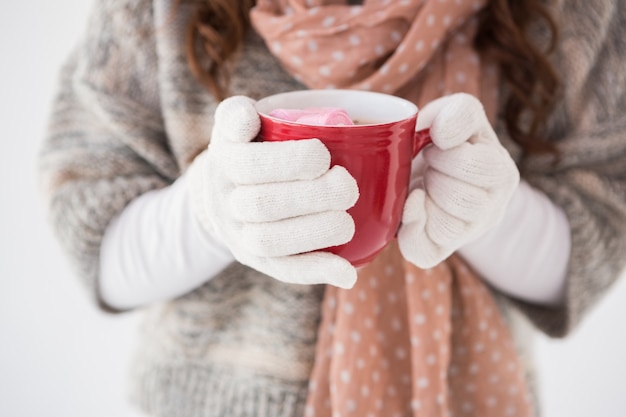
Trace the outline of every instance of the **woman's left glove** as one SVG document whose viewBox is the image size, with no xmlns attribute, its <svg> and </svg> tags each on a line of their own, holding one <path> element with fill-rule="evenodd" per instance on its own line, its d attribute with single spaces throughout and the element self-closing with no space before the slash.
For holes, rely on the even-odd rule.
<svg viewBox="0 0 626 417">
<path fill-rule="evenodd" d="M 418 130 L 429 127 L 433 145 L 424 149 L 418 158 L 423 158 L 423 162 L 414 164 L 414 175 L 423 175 L 417 182 L 417 187 L 410 193 L 405 205 L 401 227 L 398 234 L 399 247 L 404 257 L 418 267 L 429 268 L 441 262 L 462 246 L 478 238 L 499 222 L 519 182 L 519 172 L 509 153 L 500 143 L 487 118 L 481 103 L 471 95 L 460 93 L 438 99 L 425 106 L 420 112 L 418 119 Z"/>
</svg>

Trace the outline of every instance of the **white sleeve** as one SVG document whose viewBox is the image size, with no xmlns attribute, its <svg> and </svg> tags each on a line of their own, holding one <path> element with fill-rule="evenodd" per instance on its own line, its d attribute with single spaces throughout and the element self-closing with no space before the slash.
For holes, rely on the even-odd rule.
<svg viewBox="0 0 626 417">
<path fill-rule="evenodd" d="M 204 231 L 192 213 L 188 197 L 187 177 L 182 175 L 172 186 L 146 193 L 131 202 L 108 226 L 101 244 L 99 289 L 104 302 L 117 309 L 129 309 L 160 301 L 171 299 L 189 292 L 215 276 L 234 260 L 231 252 Z"/>
<path fill-rule="evenodd" d="M 460 255 L 493 287 L 510 296 L 532 303 L 553 306 L 561 305 L 564 301 L 567 271 L 571 243 L 569 223 L 565 213 L 541 192 L 532 188 L 528 183 L 521 181 L 501 222 L 484 236 L 459 250 Z"/>
</svg>

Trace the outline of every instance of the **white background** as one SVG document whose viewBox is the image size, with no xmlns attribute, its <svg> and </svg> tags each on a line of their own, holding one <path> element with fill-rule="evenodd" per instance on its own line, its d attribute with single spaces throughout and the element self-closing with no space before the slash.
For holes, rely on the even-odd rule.
<svg viewBox="0 0 626 417">
<path fill-rule="evenodd" d="M 42 137 L 58 67 L 84 27 L 90 1 L 66 0 L 2 1 L 0 8 L 0 121 L 2 140 L 0 162 L 0 417 L 62 416 L 67 417 L 121 417 L 133 415 L 125 400 L 126 374 L 138 319 L 137 313 L 115 316 L 102 315 L 90 304 L 63 259 L 46 223 L 37 191 L 35 159 Z M 626 415 L 626 283 L 623 279 L 573 336 L 563 341 L 538 340 L 537 347 L 545 417 L 620 417 Z"/>
</svg>

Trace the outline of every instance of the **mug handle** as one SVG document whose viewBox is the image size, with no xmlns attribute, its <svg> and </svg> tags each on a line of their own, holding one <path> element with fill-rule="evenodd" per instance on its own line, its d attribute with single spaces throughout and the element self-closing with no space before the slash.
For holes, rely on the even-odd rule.
<svg viewBox="0 0 626 417">
<path fill-rule="evenodd" d="M 429 127 L 415 132 L 413 140 L 413 158 L 415 158 L 420 151 L 428 145 L 432 143 L 429 131 Z M 397 236 L 401 225 L 400 223 L 394 237 L 397 238 Z"/>
<path fill-rule="evenodd" d="M 430 136 L 429 129 L 427 128 L 415 132 L 413 140 L 413 157 L 414 159 L 417 155 L 423 148 L 432 143 L 432 140 Z"/>
</svg>

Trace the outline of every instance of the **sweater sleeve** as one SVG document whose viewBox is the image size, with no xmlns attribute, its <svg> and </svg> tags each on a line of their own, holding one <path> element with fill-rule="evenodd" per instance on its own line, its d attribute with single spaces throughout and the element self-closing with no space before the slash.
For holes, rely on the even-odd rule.
<svg viewBox="0 0 626 417">
<path fill-rule="evenodd" d="M 527 180 L 543 191 L 564 210 L 569 220 L 571 237 L 571 250 L 567 270 L 567 281 L 565 291 L 565 303 L 559 308 L 542 307 L 538 305 L 516 301 L 521 308 L 538 327 L 549 335 L 559 337 L 567 335 L 578 325 L 585 315 L 602 297 L 623 272 L 626 265 L 626 179 L 623 173 L 617 177 L 608 172 L 609 166 L 585 167 L 567 169 L 549 176 L 537 175 L 528 175 Z M 622 149 L 621 166 L 626 169 L 626 149 Z M 620 133 L 622 142 L 626 142 L 626 131 Z M 588 137 L 592 142 L 595 137 Z"/>
<path fill-rule="evenodd" d="M 565 212 L 569 223 L 571 248 L 568 262 L 564 304 L 557 309 L 518 301 L 514 301 L 539 329 L 552 337 L 562 337 L 571 333 L 597 304 L 623 274 L 626 264 L 626 77 L 623 69 L 626 65 L 626 2 L 615 0 L 598 2 L 561 2 L 553 12 L 559 23 L 559 41 L 553 57 L 553 64 L 561 79 L 562 100 L 552 113 L 545 134 L 558 150 L 558 156 L 540 155 L 527 158 L 521 165 L 523 178 L 537 189 L 542 191 Z"/>
<path fill-rule="evenodd" d="M 97 286 L 100 244 L 107 225 L 134 198 L 150 190 L 160 188 L 172 182 L 179 174 L 179 170 L 168 148 L 159 109 L 156 56 L 152 33 L 151 3 L 145 0 L 96 0 L 85 34 L 61 70 L 57 92 L 53 101 L 47 132 L 40 150 L 38 170 L 43 198 L 53 230 L 77 274 L 98 302 Z"/>
</svg>

